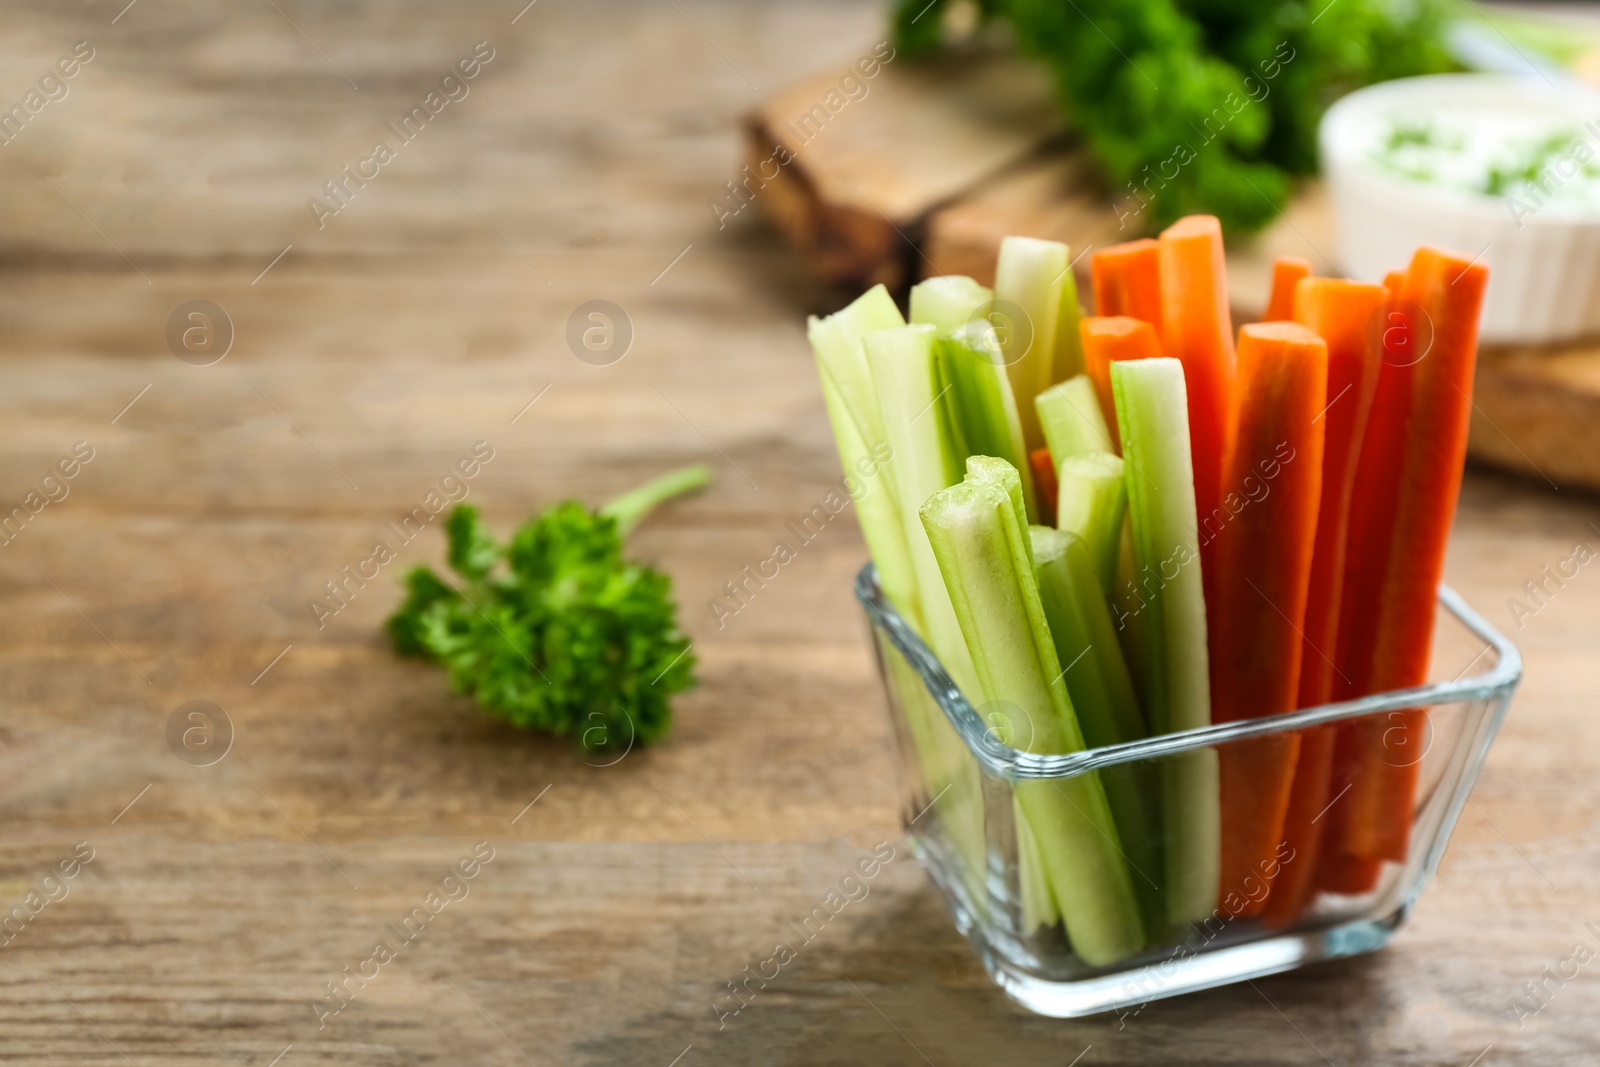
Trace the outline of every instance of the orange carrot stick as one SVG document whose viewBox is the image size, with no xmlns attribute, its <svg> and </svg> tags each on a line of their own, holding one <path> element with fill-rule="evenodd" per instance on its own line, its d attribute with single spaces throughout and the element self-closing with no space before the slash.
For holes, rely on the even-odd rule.
<svg viewBox="0 0 1600 1067">
<path fill-rule="evenodd" d="M 1238 351 L 1238 427 L 1224 458 L 1221 505 L 1229 516 L 1214 540 L 1215 598 L 1207 601 L 1212 717 L 1218 722 L 1282 713 L 1297 707 L 1304 640 L 1302 636 L 1323 483 L 1328 349 L 1322 338 L 1296 322 L 1248 324 L 1241 330 Z M 1231 893 L 1247 901 L 1234 914 L 1258 915 L 1268 898 L 1259 888 L 1281 873 L 1279 852 L 1300 738 L 1288 733 L 1220 746 L 1222 824 L 1220 893 L 1225 902 Z"/>
<path fill-rule="evenodd" d="M 1028 456 L 1039 501 L 1040 514 L 1047 520 L 1047 525 L 1054 525 L 1058 507 L 1059 486 L 1055 463 L 1048 448 L 1034 449 Z"/>
<path fill-rule="evenodd" d="M 1326 425 L 1322 486 L 1303 634 L 1303 648 L 1297 707 L 1313 707 L 1331 700 L 1349 509 L 1360 448 L 1375 391 L 1380 357 L 1373 343 L 1375 318 L 1387 296 L 1382 286 L 1325 278 L 1306 278 L 1297 285 L 1293 317 L 1323 338 L 1328 346 L 1327 408 L 1317 417 Z M 1327 806 L 1337 728 L 1329 726 L 1303 731 L 1284 834 L 1293 855 L 1273 889 L 1264 919 L 1271 925 L 1286 925 L 1301 913 L 1316 888 L 1316 871 Z"/>
<path fill-rule="evenodd" d="M 1383 457 L 1396 468 L 1397 493 L 1387 512 L 1392 515 L 1368 638 L 1361 648 L 1353 682 L 1364 694 L 1419 685 L 1427 679 L 1437 592 L 1464 466 L 1480 311 L 1488 270 L 1481 262 L 1427 247 L 1416 252 L 1406 276 L 1401 299 L 1416 307 L 1420 337 L 1432 342 L 1405 371 L 1409 395 L 1400 448 Z M 1361 723 L 1363 742 L 1349 798 L 1341 852 L 1370 860 L 1404 861 L 1408 847 L 1416 785 L 1425 744 L 1426 712 L 1416 709 Z M 1385 384 L 1380 374 L 1380 400 Z"/>
<path fill-rule="evenodd" d="M 1209 606 L 1215 601 L 1214 564 L 1211 554 L 1215 532 L 1227 519 L 1218 510 L 1222 461 L 1232 429 L 1235 353 L 1228 300 L 1222 237 L 1219 221 L 1213 216 L 1187 216 L 1163 231 L 1159 238 L 1162 315 L 1160 334 L 1165 354 L 1180 359 L 1185 376 L 1204 592 L 1208 607 L 1208 623 L 1214 633 Z"/>
<path fill-rule="evenodd" d="M 1272 284 L 1268 304 L 1262 321 L 1285 321 L 1294 319 L 1296 287 L 1301 280 L 1311 276 L 1313 264 L 1306 258 L 1289 256 L 1281 256 L 1274 259 Z"/>
<path fill-rule="evenodd" d="M 1146 238 L 1102 249 L 1091 257 L 1091 274 L 1096 316 L 1127 316 L 1148 322 L 1159 331 L 1161 327 L 1161 297 L 1159 244 L 1154 240 Z"/>
<path fill-rule="evenodd" d="M 1086 317 L 1080 320 L 1080 330 L 1086 370 L 1095 388 L 1097 398 L 1115 446 L 1120 453 L 1120 444 L 1110 380 L 1110 364 L 1116 361 L 1159 357 L 1163 354 L 1155 331 L 1150 323 L 1133 317 Z"/>
<path fill-rule="evenodd" d="M 1402 293 L 1406 272 L 1402 271 L 1391 271 L 1386 273 L 1383 284 L 1386 291 L 1391 299 L 1398 299 Z"/>
</svg>

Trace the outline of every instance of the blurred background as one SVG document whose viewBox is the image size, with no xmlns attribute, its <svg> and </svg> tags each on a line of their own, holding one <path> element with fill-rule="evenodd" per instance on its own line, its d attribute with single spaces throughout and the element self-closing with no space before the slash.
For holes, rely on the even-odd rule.
<svg viewBox="0 0 1600 1067">
<path fill-rule="evenodd" d="M 1595 608 L 1588 570 L 1534 601 L 1524 587 L 1583 545 L 1600 544 L 1600 355 L 1588 334 L 1506 341 L 1484 353 L 1469 469 L 1446 578 L 1524 650 L 1528 677 L 1428 899 L 1385 953 L 1069 1024 L 1029 1016 L 993 989 L 903 843 L 882 695 L 850 581 L 866 553 L 850 515 L 801 542 L 790 531 L 838 485 L 840 473 L 804 333 L 805 316 L 837 309 L 869 283 L 984 270 L 1001 235 L 1028 231 L 1086 250 L 1142 233 L 1165 218 L 1109 173 L 1090 126 L 1063 107 L 1046 57 L 973 9 L 936 4 L 944 45 L 877 3 L 555 0 L 436 3 L 67 0 L 9 5 L 0 16 L 0 509 L 0 589 L 0 909 L 24 908 L 0 951 L 0 1059 L 30 1064 L 829 1063 L 1583 1063 L 1596 1057 L 1594 985 L 1566 972 L 1525 1019 L 1511 1002 L 1595 934 Z M 593 505 L 691 461 L 711 465 L 714 484 L 646 521 L 628 547 L 670 575 L 700 685 L 677 699 L 672 736 L 658 747 L 597 754 L 487 718 L 429 666 L 396 659 L 383 629 L 407 567 L 443 562 L 442 522 L 394 533 L 433 494 L 474 503 L 500 532 L 567 497 Z M 1288 169 L 1229 233 L 1234 302 L 1243 315 L 1263 306 L 1272 255 L 1305 254 L 1328 272 L 1344 267 L 1338 202 L 1312 176 Z M 1600 17 L 1593 5 L 1504 8 L 1460 7 L 1479 63 L 1579 93 Z M 893 858 L 755 995 L 737 984 L 869 854 Z M 374 962 L 373 946 L 438 890 L 446 901 L 391 960 Z M 798 546 L 775 580 L 746 581 L 779 540 Z M 440 881 L 476 856 L 479 869 L 455 896 Z M 203 755 L 183 737 L 197 706 L 207 732 Z M 1289 4 L 1288 21 L 1304 29 L 1323 7 Z"/>
</svg>

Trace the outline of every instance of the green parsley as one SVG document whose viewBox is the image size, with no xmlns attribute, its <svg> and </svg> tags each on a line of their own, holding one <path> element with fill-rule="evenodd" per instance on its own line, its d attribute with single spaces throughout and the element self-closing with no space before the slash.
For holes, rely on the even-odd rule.
<svg viewBox="0 0 1600 1067">
<path fill-rule="evenodd" d="M 461 584 L 453 587 L 426 566 L 415 567 L 402 579 L 409 595 L 387 624 L 397 654 L 431 660 L 445 667 L 454 690 L 472 695 L 484 710 L 521 728 L 568 736 L 586 751 L 622 750 L 659 741 L 670 727 L 670 696 L 695 685 L 690 643 L 678 628 L 669 576 L 622 556 L 622 540 L 654 505 L 707 484 L 710 470 L 700 464 L 669 473 L 593 512 L 575 499 L 556 504 L 524 523 L 506 545 L 496 541 L 473 506 L 457 506 L 447 519 L 448 559 Z"/>
</svg>

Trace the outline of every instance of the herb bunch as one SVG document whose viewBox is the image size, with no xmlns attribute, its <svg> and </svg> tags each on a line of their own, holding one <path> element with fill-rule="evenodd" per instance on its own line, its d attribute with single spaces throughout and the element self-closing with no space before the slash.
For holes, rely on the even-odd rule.
<svg viewBox="0 0 1600 1067">
<path fill-rule="evenodd" d="M 696 685 L 688 639 L 678 629 L 669 576 L 622 556 L 622 541 L 649 509 L 669 498 L 707 484 L 710 472 L 699 464 L 667 474 L 593 512 L 575 499 L 553 505 L 520 526 L 507 545 L 497 542 L 473 506 L 457 506 L 447 520 L 448 562 L 462 583 L 453 587 L 424 565 L 413 568 L 403 579 L 408 596 L 386 625 L 397 654 L 430 660 L 445 666 L 454 690 L 472 695 L 484 710 L 519 727 L 571 737 L 585 751 L 624 749 L 661 740 L 671 726 L 670 696 Z"/>
<path fill-rule="evenodd" d="M 1317 125 L 1325 108 L 1342 93 L 1378 81 L 1451 69 L 1454 65 L 1444 43 L 1444 30 L 1455 8 L 1450 0 L 1075 0 L 978 0 L 983 20 L 1008 23 L 1021 50 L 1047 64 L 1064 108 L 1103 171 L 1123 218 L 1152 231 L 1193 212 L 1215 213 L 1229 230 L 1254 231 L 1274 218 L 1287 199 L 1293 176 L 1315 171 Z M 944 11 L 964 0 L 897 0 L 893 18 L 898 46 L 909 55 L 933 51 L 944 42 Z"/>
</svg>

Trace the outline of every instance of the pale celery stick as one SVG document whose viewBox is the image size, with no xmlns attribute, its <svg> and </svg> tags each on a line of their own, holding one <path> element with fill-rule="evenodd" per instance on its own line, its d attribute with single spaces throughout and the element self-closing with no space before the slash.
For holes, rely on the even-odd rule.
<svg viewBox="0 0 1600 1067">
<path fill-rule="evenodd" d="M 1003 239 L 997 261 L 995 291 L 996 301 L 1005 302 L 996 309 L 995 324 L 1023 427 L 1025 447 L 1030 452 L 1045 445 L 1033 399 L 1052 384 L 1064 281 L 1070 274 L 1067 246 L 1058 242 L 1012 236 Z M 1020 321 L 1009 321 L 1007 303 L 1020 312 Z"/>
<path fill-rule="evenodd" d="M 955 416 L 961 428 L 963 442 L 969 454 L 998 457 L 1021 470 L 1029 470 L 1020 418 L 1011 385 L 998 353 L 987 336 L 991 332 L 981 324 L 969 324 L 952 337 L 940 339 L 935 346 L 944 380 L 950 385 Z M 1023 498 L 1030 521 L 1039 521 L 1037 496 L 1031 475 L 1022 479 Z"/>
<path fill-rule="evenodd" d="M 1130 742 L 1149 735 L 1115 636 L 1110 615 L 1086 545 L 1072 533 L 1035 525 L 1029 530 L 1041 602 L 1071 701 L 1087 746 L 1099 747 Z M 1149 931 L 1165 927 L 1165 903 L 1160 881 L 1163 876 L 1159 776 L 1148 762 L 1110 766 L 1100 772 Z"/>
<path fill-rule="evenodd" d="M 869 290 L 846 308 L 824 319 L 809 318 L 808 333 L 817 362 L 825 401 L 843 468 L 858 488 L 854 497 L 858 520 L 886 596 L 915 629 L 922 629 L 922 612 L 904 524 L 899 512 L 889 463 L 890 447 L 882 425 L 877 396 L 867 365 L 862 340 L 864 334 L 905 324 L 883 285 Z"/>
<path fill-rule="evenodd" d="M 1065 381 L 1085 372 L 1086 368 L 1082 348 L 1080 325 L 1082 312 L 1079 304 L 1076 282 L 1069 266 L 1062 279 L 1051 382 Z"/>
<path fill-rule="evenodd" d="M 1028 467 L 1019 412 L 990 323 L 980 315 L 993 301 L 993 292 L 965 276 L 943 276 L 926 280 L 911 288 L 911 322 L 933 325 L 939 332 L 936 350 L 943 386 L 950 387 L 944 401 L 950 405 L 961 448 L 968 454 L 996 456 L 1026 471 Z M 1032 477 L 1022 480 L 1025 500 L 1031 520 L 1040 519 Z"/>
<path fill-rule="evenodd" d="M 1046 878 L 1039 847 L 1018 801 L 1013 797 L 1013 822 L 1017 844 L 1020 900 L 1023 919 L 1023 933 L 1030 934 L 1042 927 L 1052 926 L 1059 921 L 1060 915 Z"/>
<path fill-rule="evenodd" d="M 810 318 L 808 328 L 842 465 L 855 489 L 856 514 L 885 595 L 911 627 L 925 638 L 928 633 L 905 521 L 895 489 L 892 447 L 885 432 L 877 394 L 867 362 L 862 338 L 866 333 L 905 325 L 887 290 L 878 285 L 836 314 L 824 319 Z M 937 811 L 963 858 L 975 891 L 985 870 L 981 791 L 975 762 L 916 674 L 893 652 L 887 654 L 892 677 L 930 796 L 936 798 Z M 913 531 L 926 552 L 926 537 L 919 523 Z M 935 593 L 948 604 L 941 582 Z M 964 645 L 956 650 L 965 657 Z"/>
<path fill-rule="evenodd" d="M 1143 687 L 1147 672 L 1144 639 L 1144 617 L 1140 610 L 1142 600 L 1138 597 L 1135 579 L 1132 527 L 1125 510 L 1120 536 L 1112 591 L 1108 597 L 1119 644 L 1122 650 L 1142 706 L 1145 698 Z"/>
<path fill-rule="evenodd" d="M 1081 750 L 1083 743 L 1047 628 L 1012 494 L 999 482 L 971 479 L 937 493 L 923 506 L 922 516 L 973 659 L 986 707 L 1005 742 L 1035 753 L 1057 754 Z M 1144 927 L 1100 777 L 1092 772 L 1064 780 L 1021 780 L 1013 793 L 1037 848 L 1039 862 L 1078 956 L 1090 965 L 1109 965 L 1138 951 L 1145 944 Z"/>
<path fill-rule="evenodd" d="M 1082 540 L 1091 560 L 1102 594 L 1110 593 L 1115 579 L 1126 511 L 1125 462 L 1111 453 L 1094 452 L 1070 456 L 1060 462 L 1057 470 L 1059 487 L 1057 527 L 1074 534 Z"/>
<path fill-rule="evenodd" d="M 965 276 L 951 275 L 930 278 L 912 287 L 909 301 L 910 321 L 915 324 L 929 324 L 934 326 L 942 336 L 952 335 L 964 327 L 994 299 L 992 290 Z"/>
<path fill-rule="evenodd" d="M 1115 453 L 1115 449 L 1098 403 L 1092 382 L 1086 375 L 1079 375 L 1049 387 L 1034 399 L 1042 431 L 1057 468 L 1068 457 L 1092 452 Z"/>
<path fill-rule="evenodd" d="M 978 690 L 972 664 L 938 566 L 919 517 L 919 508 L 932 494 L 961 480 L 963 456 L 953 443 L 934 351 L 935 328 L 919 323 L 866 335 L 867 361 L 877 394 L 885 432 L 893 451 L 890 467 L 923 614 L 923 636 L 962 692 L 970 695 Z"/>
<path fill-rule="evenodd" d="M 1145 660 L 1144 708 L 1153 734 L 1185 730 L 1210 724 L 1207 634 L 1198 545 L 1185 385 L 1181 362 L 1170 357 L 1114 363 L 1111 374 L 1124 460 L 1140 616 L 1144 624 Z M 1175 924 L 1198 921 L 1214 911 L 1219 877 L 1220 824 L 1218 759 L 1214 748 L 1163 758 L 1163 816 L 1166 832 L 1168 919 Z"/>
</svg>

